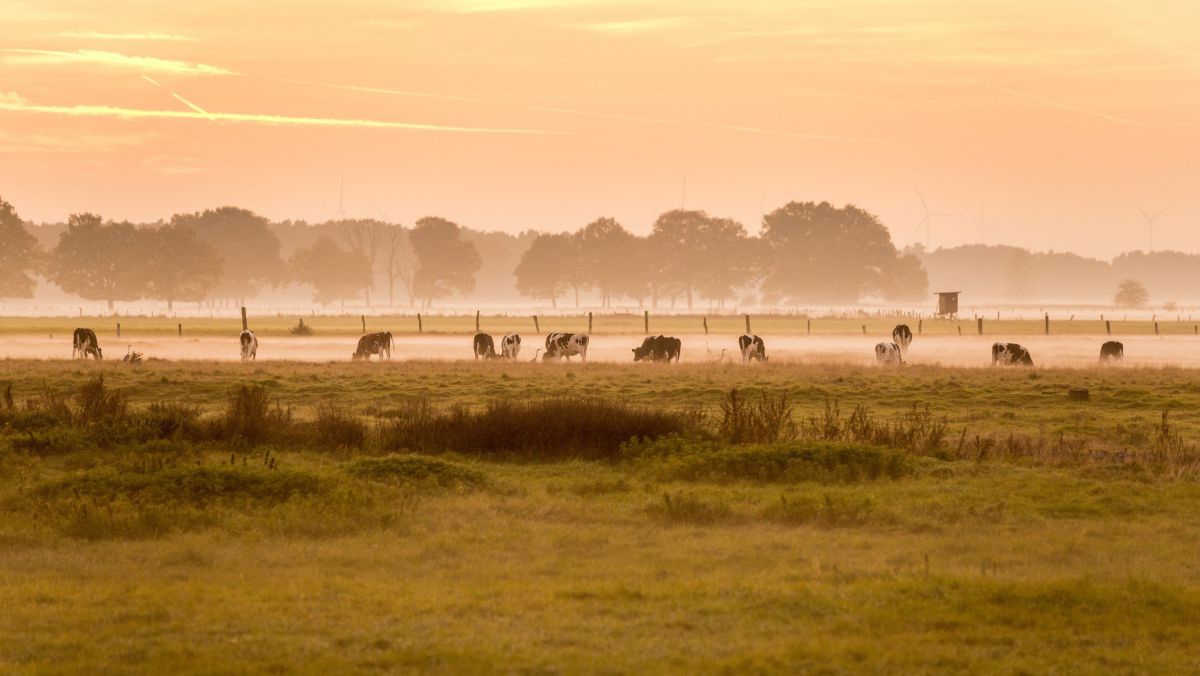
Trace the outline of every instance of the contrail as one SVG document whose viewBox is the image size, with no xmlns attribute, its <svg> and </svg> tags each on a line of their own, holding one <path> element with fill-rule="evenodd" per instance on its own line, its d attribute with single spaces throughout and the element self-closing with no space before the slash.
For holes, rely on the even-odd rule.
<svg viewBox="0 0 1200 676">
<path fill-rule="evenodd" d="M 68 106 L 21 103 L 0 100 L 0 110 L 77 117 L 106 117 L 130 120 L 135 119 L 148 119 L 205 120 L 280 126 L 293 126 L 403 130 L 481 134 L 558 134 L 562 132 L 532 129 L 470 127 L 365 119 L 294 116 L 252 113 L 206 112 L 175 95 L 193 110 L 181 111 L 144 109 L 102 105 L 74 105 Z"/>
</svg>

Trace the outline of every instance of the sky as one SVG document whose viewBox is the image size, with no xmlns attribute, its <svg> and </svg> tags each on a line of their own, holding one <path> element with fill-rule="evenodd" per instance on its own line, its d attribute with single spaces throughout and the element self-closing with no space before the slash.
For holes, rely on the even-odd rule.
<svg viewBox="0 0 1200 676">
<path fill-rule="evenodd" d="M 61 0 L 0 0 L 0 194 L 28 220 L 50 222 L 87 210 L 116 220 L 153 221 L 180 212 L 233 204 L 279 220 L 369 216 L 406 224 L 432 214 L 488 231 L 573 230 L 601 216 L 613 216 L 634 232 L 647 233 L 657 213 L 682 206 L 737 219 L 756 233 L 763 213 L 794 199 L 852 203 L 879 215 L 898 245 L 1008 244 L 1103 257 L 1151 246 L 1145 214 L 1155 217 L 1153 248 L 1200 252 L 1200 4 L 1191 0 L 909 0 L 687 0 L 492 0 L 89 2 Z"/>
</svg>

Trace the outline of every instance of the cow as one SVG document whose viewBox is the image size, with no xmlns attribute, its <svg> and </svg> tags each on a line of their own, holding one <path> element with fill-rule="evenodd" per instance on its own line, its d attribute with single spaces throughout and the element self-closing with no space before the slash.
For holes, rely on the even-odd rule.
<svg viewBox="0 0 1200 676">
<path fill-rule="evenodd" d="M 481 358 L 488 359 L 493 359 L 498 358 L 494 349 L 494 342 L 492 337 L 488 334 L 480 332 L 474 335 L 473 342 L 473 350 L 476 361 Z"/>
<path fill-rule="evenodd" d="M 1122 361 L 1124 355 L 1122 343 L 1117 341 L 1106 341 L 1101 347 L 1099 360 L 1102 363 L 1113 361 Z"/>
<path fill-rule="evenodd" d="M 892 335 L 893 341 L 901 351 L 902 354 L 907 353 L 909 347 L 913 339 L 913 335 L 909 327 L 905 324 L 899 324 L 893 330 Z"/>
<path fill-rule="evenodd" d="M 679 338 L 660 336 L 645 338 L 641 346 L 632 350 L 635 362 L 644 360 L 651 361 L 678 362 L 681 354 L 681 342 Z"/>
<path fill-rule="evenodd" d="M 1016 343 L 994 343 L 992 347 L 992 365 L 994 366 L 998 364 L 1008 366 L 1035 366 L 1028 350 Z"/>
<path fill-rule="evenodd" d="M 519 334 L 513 333 L 504 336 L 501 341 L 501 358 L 508 360 L 516 360 L 519 355 L 521 347 L 521 338 Z"/>
<path fill-rule="evenodd" d="M 738 340 L 739 347 L 742 355 L 743 362 L 748 362 L 752 360 L 757 360 L 764 363 L 768 358 L 765 353 L 765 345 L 762 339 L 756 335 L 741 335 Z"/>
<path fill-rule="evenodd" d="M 378 355 L 380 361 L 391 359 L 391 353 L 393 345 L 393 337 L 391 332 L 377 332 L 364 335 L 359 339 L 356 350 L 352 355 L 352 361 L 364 360 L 369 361 L 372 355 Z"/>
<path fill-rule="evenodd" d="M 102 360 L 102 351 L 98 344 L 98 340 L 94 331 L 88 328 L 76 328 L 73 334 L 73 353 L 72 358 L 81 357 L 85 359 L 90 355 L 96 360 Z"/>
<path fill-rule="evenodd" d="M 239 336 L 241 362 L 256 360 L 256 355 L 258 347 L 258 342 L 254 332 L 247 330 L 243 330 Z"/>
<path fill-rule="evenodd" d="M 880 342 L 875 347 L 875 352 L 878 364 L 882 366 L 900 366 L 904 364 L 901 349 L 897 343 Z"/>
<path fill-rule="evenodd" d="M 569 360 L 571 356 L 579 355 L 582 361 L 586 362 L 586 355 L 590 337 L 586 334 L 580 334 L 553 332 L 547 336 L 545 344 L 546 350 L 542 360 L 559 360 L 565 357 Z"/>
</svg>

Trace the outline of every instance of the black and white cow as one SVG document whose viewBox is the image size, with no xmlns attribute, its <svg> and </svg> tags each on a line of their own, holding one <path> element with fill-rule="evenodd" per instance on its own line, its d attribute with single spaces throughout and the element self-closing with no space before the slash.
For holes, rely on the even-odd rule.
<svg viewBox="0 0 1200 676">
<path fill-rule="evenodd" d="M 501 358 L 508 360 L 516 360 L 519 355 L 521 347 L 521 338 L 519 334 L 514 333 L 505 335 L 502 339 L 501 344 Z"/>
<path fill-rule="evenodd" d="M 992 347 L 992 365 L 1015 366 L 1035 366 L 1028 350 L 1016 343 L 994 343 Z"/>
<path fill-rule="evenodd" d="M 494 342 L 492 337 L 488 334 L 480 332 L 474 335 L 473 342 L 473 352 L 476 360 L 481 358 L 488 359 L 493 359 L 498 358 L 494 349 Z"/>
<path fill-rule="evenodd" d="M 247 330 L 243 330 L 239 336 L 241 362 L 256 360 L 256 356 L 258 347 L 258 342 L 254 332 Z"/>
<path fill-rule="evenodd" d="M 391 332 L 377 332 L 364 335 L 359 339 L 356 350 L 352 355 L 352 361 L 364 360 L 369 361 L 372 355 L 378 355 L 381 361 L 391 359 L 391 353 L 393 345 L 393 337 Z"/>
<path fill-rule="evenodd" d="M 900 366 L 904 364 L 901 349 L 897 343 L 880 342 L 875 347 L 875 352 L 878 364 L 882 366 Z"/>
<path fill-rule="evenodd" d="M 681 340 L 677 338 L 660 336 L 645 338 L 641 346 L 632 350 L 635 362 L 646 360 L 650 361 L 661 362 L 679 361 L 681 354 Z"/>
<path fill-rule="evenodd" d="M 1103 363 L 1113 361 L 1119 361 L 1123 360 L 1124 352 L 1122 343 L 1117 341 L 1106 341 L 1101 347 L 1099 360 Z"/>
<path fill-rule="evenodd" d="M 913 339 L 913 335 L 909 327 L 905 324 L 899 324 L 893 330 L 892 335 L 893 341 L 901 351 L 902 355 L 907 352 L 910 345 Z"/>
<path fill-rule="evenodd" d="M 580 334 L 553 332 L 546 337 L 546 351 L 542 359 L 546 361 L 567 358 L 578 355 L 586 363 L 586 355 L 590 337 L 586 334 Z"/>
<path fill-rule="evenodd" d="M 745 334 L 739 337 L 738 342 L 742 357 L 744 363 L 753 360 L 757 360 L 764 363 L 768 358 L 765 353 L 765 345 L 763 341 L 759 336 Z"/>
<path fill-rule="evenodd" d="M 94 331 L 88 328 L 76 328 L 73 334 L 73 359 L 79 357 L 86 358 L 90 355 L 96 360 L 102 360 L 102 351 L 98 344 L 98 340 Z"/>
</svg>

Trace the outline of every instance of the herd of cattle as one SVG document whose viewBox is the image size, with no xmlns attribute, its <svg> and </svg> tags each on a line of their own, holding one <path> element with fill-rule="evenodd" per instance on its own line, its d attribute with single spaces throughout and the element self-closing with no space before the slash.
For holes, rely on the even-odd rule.
<svg viewBox="0 0 1200 676">
<path fill-rule="evenodd" d="M 587 334 L 553 332 L 547 336 L 544 349 L 538 348 L 532 360 L 557 361 L 577 356 L 585 362 L 590 339 Z M 679 338 L 660 335 L 645 338 L 641 346 L 632 348 L 633 361 L 679 362 L 683 344 Z M 473 337 L 473 352 L 476 360 L 517 360 L 521 350 L 521 335 L 514 333 L 502 336 L 500 353 L 496 352 L 493 337 L 480 331 Z M 876 362 L 883 366 L 901 366 L 913 340 L 913 335 L 908 325 L 900 324 L 893 329 L 891 342 L 880 342 L 875 347 Z M 381 360 L 390 360 L 393 346 L 392 332 L 378 332 L 361 336 L 352 357 L 352 361 L 367 360 L 376 355 Z M 1017 343 L 993 343 L 991 350 L 992 366 L 1034 366 L 1030 351 Z M 87 328 L 76 328 L 73 335 L 73 359 L 91 357 L 98 360 L 104 358 L 95 332 Z M 762 337 L 747 334 L 739 337 L 738 344 L 743 362 L 768 360 Z M 241 361 L 256 360 L 258 341 L 253 331 L 243 330 L 239 336 Z M 1120 361 L 1124 355 L 1123 344 L 1117 341 L 1107 341 L 1101 345 L 1100 362 Z"/>
</svg>

